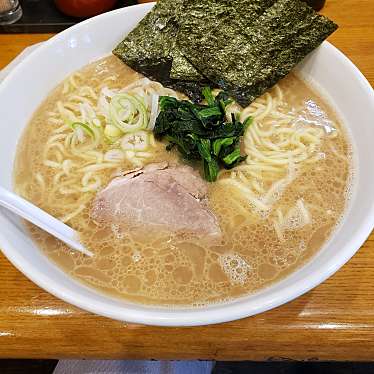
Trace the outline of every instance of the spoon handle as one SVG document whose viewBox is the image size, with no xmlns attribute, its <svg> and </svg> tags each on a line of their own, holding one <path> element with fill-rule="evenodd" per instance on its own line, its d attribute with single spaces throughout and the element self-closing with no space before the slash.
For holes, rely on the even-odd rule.
<svg viewBox="0 0 374 374">
<path fill-rule="evenodd" d="M 59 239 L 73 249 L 83 253 L 89 256 L 93 256 L 93 254 L 85 248 L 80 242 L 76 231 L 36 206 L 24 199 L 0 186 L 0 205 L 18 215 Z"/>
</svg>

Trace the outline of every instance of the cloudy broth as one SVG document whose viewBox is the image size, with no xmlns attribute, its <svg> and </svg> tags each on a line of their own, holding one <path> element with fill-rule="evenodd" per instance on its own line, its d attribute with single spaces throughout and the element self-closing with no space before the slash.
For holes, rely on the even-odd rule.
<svg viewBox="0 0 374 374">
<path fill-rule="evenodd" d="M 80 95 L 94 103 L 103 86 L 122 88 L 141 77 L 112 56 L 83 67 L 72 79 L 59 85 L 39 107 L 26 129 L 18 147 L 14 178 L 17 191 L 24 197 L 58 218 L 64 217 L 68 224 L 80 233 L 82 241 L 95 255 L 91 258 L 72 251 L 60 242 L 37 228 L 28 225 L 35 241 L 47 256 L 72 277 L 107 294 L 134 302 L 164 306 L 195 306 L 222 302 L 252 293 L 282 279 L 301 266 L 319 250 L 332 234 L 344 213 L 349 195 L 352 170 L 350 143 L 343 126 L 333 111 L 319 95 L 295 75 L 291 74 L 281 81 L 276 88 L 252 105 L 248 112 L 256 114 L 254 126 L 246 136 L 244 142 L 250 153 L 244 167 L 222 173 L 217 181 L 208 185 L 209 208 L 217 216 L 223 237 L 213 242 L 187 233 L 153 232 L 144 227 L 142 231 L 118 230 L 110 226 L 99 226 L 90 220 L 90 207 L 97 191 L 106 186 L 116 173 L 136 167 L 131 160 L 123 159 L 117 166 L 104 168 L 86 178 L 92 178 L 84 185 L 81 175 L 75 179 L 77 184 L 83 183 L 79 191 L 70 191 L 64 173 L 64 168 L 78 172 L 94 161 L 88 158 L 65 154 L 63 148 L 70 129 L 64 128 L 58 109 L 58 102 L 74 113 L 75 106 L 63 104 Z M 157 141 L 152 148 L 152 157 L 142 159 L 143 165 L 164 160 L 174 164 L 184 164 L 174 151 L 167 152 L 163 143 Z M 98 164 L 106 164 L 99 157 L 114 146 L 103 142 L 95 150 Z M 286 144 L 290 162 L 285 165 L 282 144 Z M 89 186 L 99 179 L 100 185 L 95 191 L 87 190 Z M 46 149 L 46 144 L 56 144 L 51 148 Z M 69 220 L 70 212 L 78 212 Z M 311 128 L 310 132 L 304 133 L 303 128 Z M 278 154 L 280 158 L 278 164 L 274 160 Z M 271 125 L 279 132 L 274 134 Z"/>
</svg>

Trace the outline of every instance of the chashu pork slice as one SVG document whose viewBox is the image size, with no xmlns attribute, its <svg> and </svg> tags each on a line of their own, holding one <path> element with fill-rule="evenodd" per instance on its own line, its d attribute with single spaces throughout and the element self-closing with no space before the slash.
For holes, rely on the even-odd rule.
<svg viewBox="0 0 374 374">
<path fill-rule="evenodd" d="M 207 183 L 189 166 L 175 166 L 169 167 L 166 162 L 150 164 L 143 168 L 134 170 L 112 180 L 105 189 L 99 192 L 94 201 L 91 211 L 91 217 L 97 224 L 117 224 L 143 225 L 155 229 L 168 230 L 174 232 L 185 232 L 200 235 L 219 236 L 221 232 L 216 217 L 207 206 Z"/>
</svg>

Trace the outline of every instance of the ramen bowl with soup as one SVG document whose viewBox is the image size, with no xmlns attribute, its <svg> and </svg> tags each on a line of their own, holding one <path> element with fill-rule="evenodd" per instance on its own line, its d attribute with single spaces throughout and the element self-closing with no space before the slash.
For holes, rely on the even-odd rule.
<svg viewBox="0 0 374 374">
<path fill-rule="evenodd" d="M 175 149 L 167 151 L 164 143 L 147 125 L 161 126 L 153 105 L 159 97 L 166 96 L 175 103 L 184 98 L 181 94 L 141 76 L 110 54 L 115 44 L 142 19 L 152 5 L 142 5 L 118 10 L 88 20 L 50 39 L 17 66 L 0 86 L 0 112 L 2 136 L 0 140 L 0 184 L 18 193 L 76 229 L 83 243 L 95 253 L 92 258 L 73 252 L 53 238 L 4 211 L 0 210 L 0 246 L 10 261 L 36 284 L 63 300 L 89 311 L 115 319 L 139 323 L 170 326 L 211 324 L 250 316 L 283 304 L 310 290 L 334 273 L 356 252 L 372 230 L 374 219 L 374 181 L 370 161 L 374 157 L 373 142 L 374 95 L 371 87 L 354 65 L 332 45 L 325 42 L 305 59 L 295 70 L 268 92 L 243 109 L 228 103 L 230 109 L 244 125 L 251 116 L 251 124 L 245 129 L 240 146 L 248 154 L 247 159 L 230 169 L 220 171 L 215 182 L 204 182 L 194 162 L 184 162 Z M 134 131 L 122 128 L 124 115 L 132 119 L 131 126 L 140 126 Z"/>
</svg>

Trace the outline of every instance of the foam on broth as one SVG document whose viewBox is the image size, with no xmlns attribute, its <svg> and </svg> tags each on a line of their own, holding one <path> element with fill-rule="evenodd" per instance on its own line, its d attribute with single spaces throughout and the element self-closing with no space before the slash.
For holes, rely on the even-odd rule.
<svg viewBox="0 0 374 374">
<path fill-rule="evenodd" d="M 112 227 L 99 227 L 89 220 L 89 204 L 96 194 L 87 192 L 87 207 L 68 223 L 81 234 L 82 242 L 96 254 L 92 259 L 69 250 L 65 245 L 37 228 L 28 225 L 34 239 L 45 254 L 71 276 L 103 292 L 129 301 L 166 306 L 197 306 L 225 301 L 252 293 L 282 279 L 299 267 L 319 250 L 330 236 L 344 213 L 348 197 L 352 170 L 350 145 L 344 129 L 334 113 L 312 89 L 294 75 L 290 75 L 279 83 L 290 111 L 302 113 L 309 104 L 319 109 L 320 125 L 328 121 L 337 130 L 338 136 L 325 138 L 318 152 L 321 156 L 318 162 L 300 172 L 276 202 L 271 212 L 260 218 L 247 207 L 236 190 L 220 183 L 209 183 L 209 203 L 212 211 L 217 215 L 224 237 L 217 243 L 209 243 L 187 234 L 179 235 L 163 232 L 148 234 L 146 226 L 141 234 L 130 231 L 117 231 Z M 57 171 L 42 164 L 41 152 L 54 127 L 48 123 L 48 113 L 55 111 L 56 103 L 66 97 L 62 83 L 48 97 L 38 109 L 26 129 L 19 145 L 15 168 L 15 185 L 19 193 L 56 217 L 66 215 L 66 209 L 76 201 L 76 196 L 57 194 L 50 187 Z M 80 70 L 80 80 L 89 86 L 114 75 L 117 87 L 124 87 L 140 76 L 113 57 L 107 57 Z M 167 160 L 176 163 L 183 163 L 176 153 L 166 151 L 163 143 L 158 143 L 154 150 L 154 156 L 145 163 Z M 312 218 L 310 223 L 298 228 L 298 214 L 290 214 L 300 199 Z M 289 227 L 284 227 L 281 241 L 274 228 L 277 209 L 290 216 Z M 103 171 L 100 175 L 104 186 L 113 178 L 113 169 Z M 42 173 L 46 182 L 43 190 L 35 178 L 36 173 Z M 132 169 L 133 165 L 125 161 L 120 165 L 123 170 Z M 76 159 L 72 161 L 83 165 L 81 160 Z"/>
</svg>

